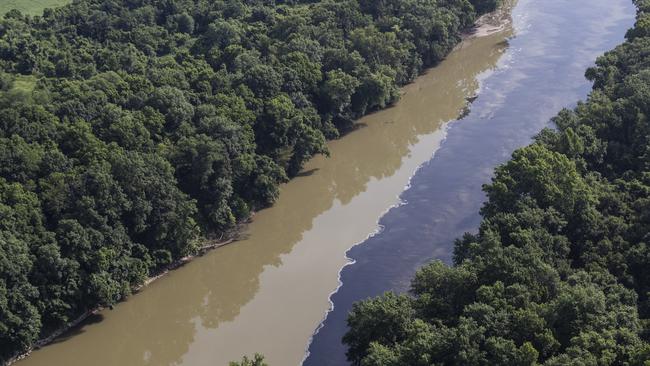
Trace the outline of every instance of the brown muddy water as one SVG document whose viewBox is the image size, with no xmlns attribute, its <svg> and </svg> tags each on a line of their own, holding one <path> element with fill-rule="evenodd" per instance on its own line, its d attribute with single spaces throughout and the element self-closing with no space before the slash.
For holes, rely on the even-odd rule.
<svg viewBox="0 0 650 366">
<path fill-rule="evenodd" d="M 219 366 L 257 352 L 264 354 L 269 364 L 276 366 L 298 365 L 302 362 L 311 337 L 330 307 L 329 296 L 339 285 L 339 271 L 349 262 L 344 253 L 352 246 L 363 241 L 378 228 L 378 220 L 398 199 L 417 167 L 429 160 L 440 145 L 446 133 L 446 122 L 457 118 L 467 105 L 467 98 L 475 95 L 479 87 L 479 79 L 492 71 L 506 48 L 510 30 L 505 30 L 488 36 L 465 41 L 444 62 L 404 88 L 402 99 L 392 108 L 367 116 L 358 122 L 358 129 L 339 140 L 330 142 L 331 158 L 317 157 L 308 163 L 301 175 L 282 187 L 280 198 L 273 207 L 259 212 L 247 229 L 243 240 L 209 253 L 162 278 L 111 311 L 104 311 L 52 344 L 36 351 L 17 365 L 114 366 L 166 365 Z"/>
</svg>

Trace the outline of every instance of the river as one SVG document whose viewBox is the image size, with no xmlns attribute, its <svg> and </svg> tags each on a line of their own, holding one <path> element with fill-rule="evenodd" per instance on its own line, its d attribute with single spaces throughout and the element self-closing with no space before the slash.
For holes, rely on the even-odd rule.
<svg viewBox="0 0 650 366">
<path fill-rule="evenodd" d="M 478 212 L 485 197 L 481 190 L 482 184 L 489 182 L 494 167 L 507 160 L 515 149 L 529 143 L 531 138 L 545 127 L 552 127 L 549 121 L 561 108 L 574 106 L 577 101 L 586 97 L 592 85 L 583 77 L 586 68 L 592 65 L 597 56 L 621 43 L 626 30 L 634 24 L 635 8 L 630 0 L 520 0 L 513 13 L 515 36 L 509 42 L 510 46 L 496 71 L 482 83 L 480 96 L 472 106 L 472 112 L 460 122 L 453 123 L 442 146 L 431 160 L 421 167 L 411 181 L 411 187 L 400 196 L 405 204 L 392 210 L 381 219 L 382 232 L 349 251 L 348 256 L 356 261 L 354 265 L 346 267 L 341 276 L 343 285 L 332 298 L 334 308 L 313 340 L 305 366 L 345 365 L 345 349 L 340 340 L 346 331 L 346 316 L 354 302 L 391 290 L 399 292 L 406 291 L 417 268 L 434 258 L 450 263 L 453 252 L 453 241 L 465 232 L 475 232 L 480 220 Z"/>
<path fill-rule="evenodd" d="M 362 118 L 353 132 L 329 144 L 331 158 L 317 157 L 309 162 L 300 176 L 283 186 L 276 205 L 257 214 L 240 241 L 211 252 L 174 271 L 112 309 L 101 312 L 50 345 L 36 351 L 18 366 L 63 365 L 129 366 L 160 365 L 220 366 L 256 352 L 263 353 L 271 366 L 299 365 L 304 359 L 311 337 L 332 305 L 328 297 L 339 288 L 339 270 L 343 285 L 332 298 L 335 307 L 312 342 L 307 365 L 344 364 L 344 350 L 339 340 L 345 330 L 344 315 L 352 302 L 388 290 L 404 290 L 414 270 L 431 257 L 449 259 L 452 238 L 475 227 L 481 200 L 480 184 L 489 180 L 491 169 L 538 131 L 557 110 L 585 96 L 589 86 L 582 77 L 585 68 L 600 53 L 621 41 L 625 28 L 630 27 L 634 10 L 629 0 L 521 0 L 515 11 L 516 39 L 511 29 L 463 42 L 445 61 L 403 89 L 403 98 L 393 107 Z M 468 97 L 480 93 L 468 117 L 449 125 L 466 109 Z"/>
<path fill-rule="evenodd" d="M 349 263 L 344 253 L 354 244 L 364 241 L 377 227 L 378 218 L 398 201 L 398 197 L 419 165 L 429 160 L 445 136 L 445 123 L 458 117 L 479 87 L 478 77 L 494 69 L 505 49 L 507 32 L 465 42 L 442 63 L 405 88 L 401 100 L 392 108 L 372 114 L 358 121 L 356 130 L 329 144 L 331 158 L 318 157 L 309 162 L 300 176 L 283 186 L 280 198 L 273 207 L 257 213 L 241 241 L 209 253 L 162 278 L 111 311 L 104 311 L 54 344 L 35 352 L 19 365 L 224 365 L 247 354 L 261 351 L 272 365 L 298 365 L 303 359 L 310 337 L 330 307 L 329 296 L 338 287 L 338 270 Z"/>
</svg>

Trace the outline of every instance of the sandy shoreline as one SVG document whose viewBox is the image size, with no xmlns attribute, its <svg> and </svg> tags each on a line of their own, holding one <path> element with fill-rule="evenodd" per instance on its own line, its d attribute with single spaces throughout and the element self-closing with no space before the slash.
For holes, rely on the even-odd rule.
<svg viewBox="0 0 650 366">
<path fill-rule="evenodd" d="M 488 36 L 495 33 L 502 31 L 512 25 L 512 10 L 516 4 L 517 0 L 503 0 L 502 4 L 498 9 L 493 12 L 485 14 L 477 19 L 474 26 L 467 31 L 462 33 L 463 39 L 468 39 Z"/>
</svg>

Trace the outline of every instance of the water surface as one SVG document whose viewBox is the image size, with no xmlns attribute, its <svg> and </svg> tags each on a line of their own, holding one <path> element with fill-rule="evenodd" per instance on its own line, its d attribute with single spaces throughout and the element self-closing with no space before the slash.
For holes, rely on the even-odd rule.
<svg viewBox="0 0 650 366">
<path fill-rule="evenodd" d="M 344 253 L 377 229 L 377 221 L 397 200 L 416 168 L 431 158 L 445 136 L 445 123 L 456 118 L 466 105 L 466 98 L 474 95 L 479 87 L 478 76 L 484 77 L 494 68 L 507 46 L 504 41 L 509 35 L 508 31 L 465 42 L 441 64 L 404 89 L 404 95 L 396 106 L 361 119 L 356 130 L 339 140 L 330 143 L 331 158 L 318 157 L 309 162 L 301 175 L 283 187 L 279 200 L 272 208 L 259 212 L 245 234 L 246 239 L 212 252 L 173 272 L 110 311 L 105 311 L 55 343 L 33 353 L 20 366 L 62 365 L 71 366 L 126 366 L 161 365 L 222 366 L 247 354 L 262 352 L 272 366 L 299 365 L 303 360 L 310 338 L 330 307 L 329 296 L 339 285 L 338 271 L 349 262 Z"/>
<path fill-rule="evenodd" d="M 345 320 L 353 302 L 391 290 L 405 292 L 416 269 L 434 257 L 450 263 L 453 250 L 453 240 L 468 231 L 475 231 L 480 221 L 478 212 L 484 197 L 480 185 L 489 182 L 494 167 L 508 159 L 513 150 L 530 142 L 530 138 L 542 129 L 561 108 L 574 105 L 576 101 L 586 96 L 591 86 L 583 77 L 585 69 L 603 52 L 622 42 L 626 29 L 633 25 L 635 11 L 631 0 L 520 0 L 514 12 L 515 36 L 497 71 L 484 80 L 479 97 L 472 107 L 472 112 L 464 119 L 451 125 L 445 142 L 432 159 L 423 166 L 412 179 L 411 186 L 401 197 L 406 204 L 392 210 L 381 219 L 382 232 L 349 251 L 348 255 L 357 262 L 342 271 L 343 286 L 332 298 L 335 307 L 314 339 L 305 366 L 345 365 L 345 349 L 340 340 L 346 330 Z"/>
</svg>

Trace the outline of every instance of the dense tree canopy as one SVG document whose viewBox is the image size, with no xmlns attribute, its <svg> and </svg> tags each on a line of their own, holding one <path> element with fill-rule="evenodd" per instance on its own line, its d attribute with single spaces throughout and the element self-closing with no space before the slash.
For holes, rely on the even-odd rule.
<svg viewBox="0 0 650 366">
<path fill-rule="evenodd" d="M 278 194 L 278 185 L 297 173 L 305 161 L 315 154 L 328 153 L 324 142 L 345 132 L 355 118 L 394 102 L 399 97 L 398 86 L 408 83 L 426 67 L 439 62 L 459 40 L 459 31 L 471 25 L 478 13 L 492 10 L 496 0 L 326 0 L 322 1 L 274 0 L 75 0 L 72 4 L 31 17 L 11 10 L 0 21 L 0 361 L 29 348 L 34 341 L 89 309 L 124 298 L 151 273 L 197 250 L 201 238 L 226 232 L 256 209 L 272 204 Z"/>
<path fill-rule="evenodd" d="M 637 0 L 639 11 L 636 26 L 628 32 L 626 42 L 598 59 L 597 66 L 587 70 L 587 77 L 594 82 L 593 93 L 573 110 L 564 110 L 554 120 L 557 128 L 544 130 L 531 145 L 515 152 L 510 161 L 496 169 L 492 182 L 484 187 L 488 199 L 481 211 L 483 218 L 478 235 L 467 234 L 456 242 L 453 268 L 436 261 L 421 269 L 413 280 L 410 295 L 387 294 L 355 305 L 348 319 L 350 329 L 343 340 L 349 345 L 348 357 L 356 366 L 427 365 L 650 365 L 650 106 L 650 0 Z"/>
</svg>

